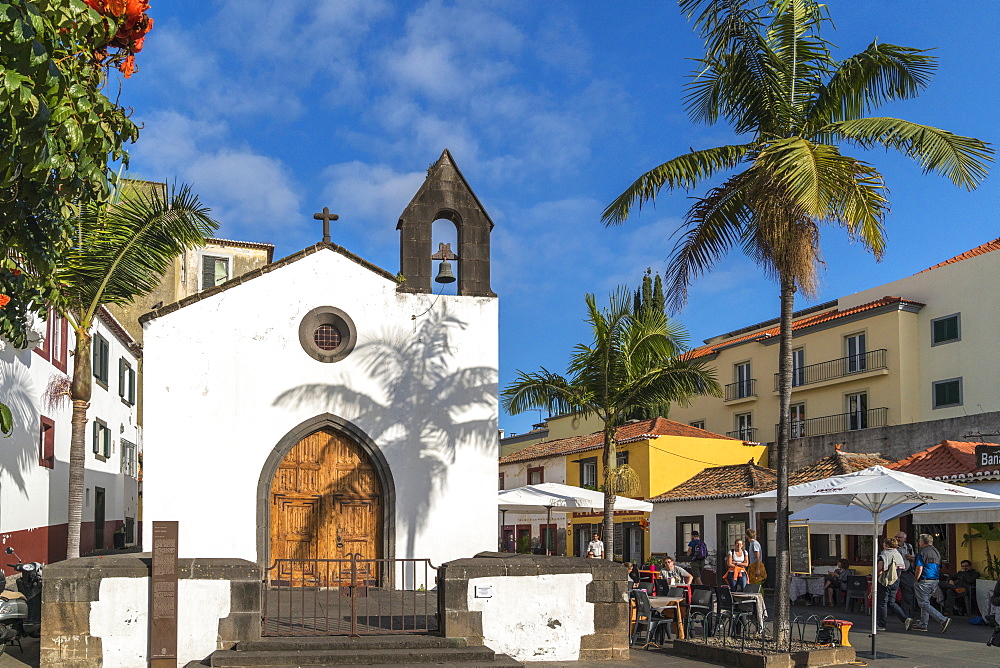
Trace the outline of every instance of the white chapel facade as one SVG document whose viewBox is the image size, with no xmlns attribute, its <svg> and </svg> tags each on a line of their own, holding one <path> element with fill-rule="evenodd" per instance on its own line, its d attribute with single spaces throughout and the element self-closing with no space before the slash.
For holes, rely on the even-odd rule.
<svg viewBox="0 0 1000 668">
<path fill-rule="evenodd" d="M 247 559 L 266 567 L 282 559 L 429 558 L 434 564 L 496 548 L 498 301 L 489 284 L 489 239 L 493 223 L 446 150 L 399 219 L 401 273 L 383 270 L 328 240 L 142 317 L 145 339 L 145 432 L 144 521 L 178 520 L 180 557 Z M 452 220 L 458 231 L 458 295 L 434 295 L 431 289 L 432 256 L 455 256 L 431 247 L 431 225 L 438 219 Z"/>
</svg>

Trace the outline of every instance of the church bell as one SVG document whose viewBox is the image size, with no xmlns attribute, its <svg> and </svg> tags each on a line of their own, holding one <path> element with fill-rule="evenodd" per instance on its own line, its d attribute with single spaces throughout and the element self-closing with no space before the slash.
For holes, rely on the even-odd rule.
<svg viewBox="0 0 1000 668">
<path fill-rule="evenodd" d="M 453 272 L 451 263 L 444 259 L 440 264 L 438 273 L 435 279 L 436 282 L 444 284 L 455 282 L 456 278 Z"/>
</svg>

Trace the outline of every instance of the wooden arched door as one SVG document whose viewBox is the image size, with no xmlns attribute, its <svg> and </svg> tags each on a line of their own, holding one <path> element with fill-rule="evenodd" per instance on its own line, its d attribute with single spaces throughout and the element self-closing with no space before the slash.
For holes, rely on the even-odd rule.
<svg viewBox="0 0 1000 668">
<path fill-rule="evenodd" d="M 378 559 L 383 554 L 381 545 L 383 501 L 379 477 L 369 458 L 357 443 L 339 432 L 325 428 L 306 436 L 291 449 L 281 462 L 272 483 L 270 515 L 270 536 L 271 558 L 278 562 L 277 579 L 298 584 L 330 586 L 348 583 L 350 568 L 342 564 L 325 563 L 321 560 L 358 558 L 363 560 Z M 366 575 L 376 571 L 372 562 L 361 564 Z"/>
</svg>

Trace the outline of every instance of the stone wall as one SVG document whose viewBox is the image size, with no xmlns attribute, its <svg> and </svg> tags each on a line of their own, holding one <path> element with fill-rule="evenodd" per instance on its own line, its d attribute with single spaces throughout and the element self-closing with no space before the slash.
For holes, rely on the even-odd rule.
<svg viewBox="0 0 1000 668">
<path fill-rule="evenodd" d="M 623 565 L 604 560 L 484 552 L 472 558 L 443 563 L 438 572 L 438 589 L 441 632 L 447 637 L 465 637 L 470 644 L 484 644 L 497 652 L 524 661 L 628 660 L 628 600 Z"/>
<path fill-rule="evenodd" d="M 65 668 L 85 668 L 104 666 L 145 668 L 148 664 L 149 620 L 150 554 L 143 553 L 100 557 L 86 557 L 52 564 L 44 569 L 42 634 L 40 650 L 41 665 Z M 217 649 L 229 649 L 242 640 L 260 639 L 261 581 L 260 569 L 254 563 L 237 559 L 180 559 L 178 563 L 178 665 L 203 659 Z"/>
<path fill-rule="evenodd" d="M 976 441 L 981 440 L 972 434 L 983 433 L 985 442 L 997 442 L 1000 438 L 1000 412 L 988 412 L 953 418 L 844 432 L 792 440 L 790 450 L 790 465 L 793 470 L 810 464 L 833 453 L 835 444 L 841 444 L 844 451 L 863 453 L 879 453 L 893 462 L 938 444 L 943 440 Z"/>
</svg>

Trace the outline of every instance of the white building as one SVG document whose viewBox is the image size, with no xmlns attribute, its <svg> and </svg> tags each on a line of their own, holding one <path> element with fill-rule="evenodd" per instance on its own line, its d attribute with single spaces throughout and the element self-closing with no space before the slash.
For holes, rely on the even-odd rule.
<svg viewBox="0 0 1000 668">
<path fill-rule="evenodd" d="M 18 349 L 0 340 L 0 396 L 13 412 L 14 432 L 9 439 L 0 439 L 0 542 L 13 547 L 25 561 L 51 562 L 66 559 L 68 473 L 71 427 L 71 407 L 67 392 L 69 379 L 73 373 L 75 337 L 65 321 L 51 312 L 48 319 L 35 322 L 31 348 Z M 84 508 L 81 532 L 81 553 L 113 546 L 113 535 L 121 526 L 126 528 L 126 542 L 135 542 L 139 503 L 139 465 L 142 436 L 136 422 L 136 373 L 141 350 L 117 320 L 102 308 L 93 329 L 93 392 L 88 413 Z"/>
<path fill-rule="evenodd" d="M 546 513 L 520 513 L 513 511 L 501 512 L 501 527 L 500 550 L 510 552 L 537 548 L 542 549 L 547 542 L 549 551 L 559 555 L 567 555 L 567 540 L 568 514 L 554 511 L 547 519 Z M 567 484 L 566 471 L 566 456 L 560 452 L 552 457 L 527 461 L 516 461 L 516 455 L 500 458 L 499 489 L 513 489 L 531 484 L 547 482 Z"/>
<path fill-rule="evenodd" d="M 489 238 L 492 223 L 446 150 L 400 219 L 402 271 L 388 272 L 326 241 L 142 317 L 145 335 L 145 430 L 144 521 L 178 520 L 180 557 L 242 558 L 268 566 L 278 559 L 338 559 L 354 553 L 366 558 L 430 558 L 434 564 L 494 548 L 496 540 L 498 300 L 489 287 Z M 431 294 L 432 224 L 444 218 L 458 227 L 458 295 Z"/>
</svg>

